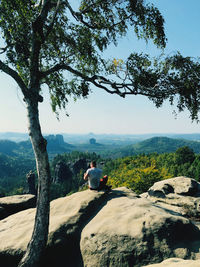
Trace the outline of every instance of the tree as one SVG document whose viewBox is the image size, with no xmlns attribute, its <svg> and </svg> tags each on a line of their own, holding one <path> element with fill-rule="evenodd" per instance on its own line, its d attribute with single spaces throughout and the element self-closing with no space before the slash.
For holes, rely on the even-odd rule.
<svg viewBox="0 0 200 267">
<path fill-rule="evenodd" d="M 179 165 L 187 163 L 193 164 L 192 163 L 195 159 L 195 154 L 193 150 L 189 147 L 187 146 L 183 146 L 185 147 L 181 147 L 176 150 L 175 155 L 175 162 Z"/>
<path fill-rule="evenodd" d="M 21 89 L 27 109 L 28 119 L 28 130 L 35 155 L 38 177 L 38 188 L 37 209 L 33 234 L 27 250 L 19 266 L 37 266 L 47 241 L 49 220 L 49 190 L 50 172 L 45 140 L 42 135 L 39 118 L 38 104 L 43 101 L 42 92 L 44 85 L 48 85 L 52 108 L 57 114 L 59 108 L 66 108 L 69 96 L 80 97 L 87 97 L 91 90 L 91 85 L 110 93 L 124 97 L 128 95 L 145 95 L 159 107 L 165 99 L 170 99 L 172 104 L 175 96 L 179 98 L 178 107 L 180 111 L 186 107 L 191 111 L 192 118 L 196 118 L 199 107 L 196 97 L 196 83 L 187 83 L 187 77 L 179 82 L 180 78 L 185 75 L 185 69 L 181 69 L 177 62 L 171 58 L 163 63 L 156 60 L 151 61 L 147 55 L 132 53 L 125 62 L 121 59 L 107 60 L 102 57 L 103 51 L 112 43 L 117 44 L 119 37 L 123 37 L 132 26 L 138 38 L 151 39 L 159 47 L 164 47 L 166 43 L 163 24 L 164 20 L 157 8 L 143 0 L 80 0 L 78 6 L 71 0 L 18 0 L 14 1 L 0 0 L 0 27 L 3 41 L 3 45 L 0 49 L 1 56 L 0 63 L 0 70 L 12 77 Z M 181 73 L 178 77 L 177 71 Z"/>
</svg>

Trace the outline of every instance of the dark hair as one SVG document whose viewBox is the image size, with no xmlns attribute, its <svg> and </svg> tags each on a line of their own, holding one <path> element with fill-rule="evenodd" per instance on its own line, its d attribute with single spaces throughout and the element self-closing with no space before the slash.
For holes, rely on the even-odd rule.
<svg viewBox="0 0 200 267">
<path fill-rule="evenodd" d="M 91 163 L 95 168 L 96 166 L 96 161 L 91 161 Z"/>
</svg>

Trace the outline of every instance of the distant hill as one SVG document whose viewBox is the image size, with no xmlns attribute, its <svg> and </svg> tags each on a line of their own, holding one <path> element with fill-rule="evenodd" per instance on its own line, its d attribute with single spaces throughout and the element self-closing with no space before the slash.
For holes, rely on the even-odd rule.
<svg viewBox="0 0 200 267">
<path fill-rule="evenodd" d="M 22 141 L 27 140 L 29 139 L 29 135 L 26 133 L 9 132 L 8 132 L 0 132 L 0 140 L 10 140 L 15 142 L 19 142 Z"/>
<path fill-rule="evenodd" d="M 20 156 L 33 157 L 33 151 L 32 146 L 30 140 L 23 141 L 19 142 L 16 142 L 8 140 L 0 140 L 0 153 L 11 156 Z M 62 135 L 50 135 L 45 137 L 47 141 L 47 150 L 49 154 L 51 157 L 61 153 L 70 152 L 76 148 L 72 145 L 65 142 Z"/>
<path fill-rule="evenodd" d="M 98 143 L 106 145 L 128 145 L 148 139 L 159 136 L 162 137 L 166 137 L 176 139 L 183 139 L 195 141 L 200 141 L 200 133 L 181 134 L 173 133 L 163 133 L 157 134 L 159 133 L 137 134 L 97 134 L 93 133 L 83 134 L 74 134 L 62 133 L 63 139 L 64 137 L 65 142 L 75 145 L 79 144 L 83 144 L 87 143 L 90 138 L 95 138 L 98 142 Z M 29 139 L 29 137 L 27 133 L 8 132 L 0 132 L 0 140 L 9 140 L 17 142 L 25 141 Z M 49 135 L 44 133 L 45 137 Z"/>
<path fill-rule="evenodd" d="M 165 137 L 154 137 L 137 143 L 132 145 L 127 146 L 118 150 L 114 152 L 115 156 L 115 157 L 119 157 L 133 155 L 143 153 L 147 154 L 156 152 L 159 153 L 167 153 L 174 152 L 180 147 L 187 146 L 194 150 L 195 153 L 200 153 L 200 142 L 195 141 L 191 141 L 183 139 L 176 139 Z"/>
<path fill-rule="evenodd" d="M 94 152 L 102 156 L 115 158 L 120 157 L 145 153 L 145 154 L 157 152 L 158 153 L 165 153 L 174 152 L 180 147 L 187 146 L 193 149 L 195 153 L 200 153 L 200 140 L 198 141 L 187 140 L 182 138 L 171 138 L 163 136 L 153 137 L 137 142 L 136 139 L 133 139 L 131 144 L 126 144 L 126 139 L 121 140 L 114 138 L 113 142 L 101 143 L 97 142 L 93 137 L 89 139 L 85 142 L 81 143 L 70 144 L 64 141 L 64 136 L 59 134 L 55 135 L 49 135 L 44 137 L 47 139 L 47 150 L 50 157 L 51 158 L 58 154 L 69 153 L 73 151 Z M 32 158 L 34 157 L 32 147 L 30 140 L 23 141 L 19 142 L 14 142 L 10 140 L 0 140 L 0 152 L 9 156 L 20 156 Z M 193 134 L 193 138 L 198 138 L 198 134 Z M 128 142 L 131 142 L 130 138 Z"/>
<path fill-rule="evenodd" d="M 200 142 L 195 141 L 191 141 L 183 139 L 174 139 L 166 137 L 154 137 L 149 139 L 148 139 L 133 145 L 134 149 L 138 154 L 138 152 L 142 153 L 145 149 L 145 153 L 150 153 L 155 152 L 160 153 L 171 152 L 175 152 L 179 147 L 188 146 L 193 149 L 195 153 L 200 153 Z"/>
<path fill-rule="evenodd" d="M 14 150 L 17 148 L 17 143 L 9 140 L 0 140 L 0 153 L 2 153 L 10 156 L 14 156 L 15 154 Z"/>
</svg>

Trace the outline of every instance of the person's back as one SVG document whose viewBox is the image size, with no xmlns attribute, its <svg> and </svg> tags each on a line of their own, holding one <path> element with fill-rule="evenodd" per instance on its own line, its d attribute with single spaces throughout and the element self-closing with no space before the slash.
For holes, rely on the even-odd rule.
<svg viewBox="0 0 200 267">
<path fill-rule="evenodd" d="M 90 190 L 91 189 L 98 189 L 99 187 L 101 177 L 102 173 L 102 170 L 98 168 L 96 168 L 96 163 L 97 162 L 93 161 L 90 163 L 90 167 L 92 167 L 88 169 L 84 175 L 84 180 L 88 180 Z"/>
<path fill-rule="evenodd" d="M 99 187 L 100 179 L 102 174 L 102 170 L 98 168 L 93 168 L 95 167 L 88 169 L 88 171 L 87 171 L 89 178 L 88 176 L 89 187 L 95 189 L 97 189 Z"/>
</svg>

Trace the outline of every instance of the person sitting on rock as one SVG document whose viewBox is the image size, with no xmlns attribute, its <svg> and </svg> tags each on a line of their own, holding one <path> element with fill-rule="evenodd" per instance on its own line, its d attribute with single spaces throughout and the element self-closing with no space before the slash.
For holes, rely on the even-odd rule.
<svg viewBox="0 0 200 267">
<path fill-rule="evenodd" d="M 98 190 L 96 191 L 107 188 L 106 184 L 108 180 L 108 176 L 106 174 L 101 180 L 102 170 L 96 167 L 96 161 L 92 161 L 90 164 L 90 168 L 88 169 L 84 175 L 84 180 L 88 180 L 89 185 L 89 189 L 92 190 Z"/>
</svg>

